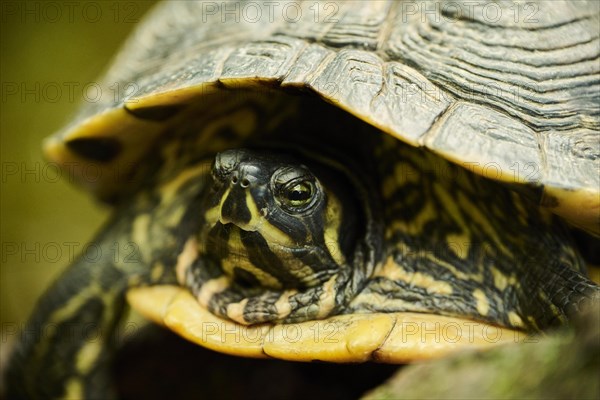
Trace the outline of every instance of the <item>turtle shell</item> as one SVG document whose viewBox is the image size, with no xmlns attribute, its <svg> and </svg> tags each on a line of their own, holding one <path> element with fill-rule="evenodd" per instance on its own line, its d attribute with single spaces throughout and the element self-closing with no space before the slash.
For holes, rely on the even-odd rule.
<svg viewBox="0 0 600 400">
<path fill-rule="evenodd" d="M 132 36 L 103 80 L 97 101 L 89 102 L 70 126 L 46 142 L 47 157 L 63 166 L 100 199 L 120 206 L 110 233 L 143 245 L 140 252 L 149 259 L 155 246 L 168 254 L 167 261 L 136 266 L 149 272 L 151 283 L 165 284 L 184 283 L 192 255 L 198 251 L 195 232 L 189 239 L 178 232 L 153 235 L 151 223 L 162 218 L 144 214 L 145 208 L 159 197 L 169 210 L 161 215 L 166 224 L 182 221 L 181 208 L 169 201 L 180 198 L 189 176 L 206 172 L 205 157 L 237 145 L 236 138 L 255 138 L 286 123 L 326 112 L 327 122 L 317 132 L 320 147 L 345 140 L 342 124 L 368 125 L 414 147 L 423 147 L 479 175 L 511 185 L 575 225 L 600 234 L 600 192 L 598 135 L 599 124 L 598 4 L 532 3 L 534 16 L 510 3 L 488 3 L 486 11 L 471 8 L 471 3 L 410 3 L 384 1 L 376 2 L 232 3 L 166 2 L 158 7 Z M 151 319 L 208 348 L 238 355 L 298 360 L 402 362 L 441 356 L 461 346 L 482 346 L 521 340 L 521 329 L 544 328 L 563 314 L 547 313 L 539 327 L 535 318 L 524 321 L 500 295 L 492 298 L 502 309 L 503 322 L 497 319 L 484 292 L 468 287 L 473 313 L 453 312 L 446 315 L 428 314 L 414 307 L 405 312 L 380 312 L 371 305 L 394 296 L 387 286 L 373 296 L 360 298 L 348 312 L 317 320 L 253 320 L 225 319 L 203 307 L 185 288 L 172 286 L 136 287 L 148 283 L 135 276 L 114 289 L 125 291 L 131 305 Z M 570 308 L 579 308 L 565 282 L 584 295 L 589 286 L 569 278 L 583 276 L 583 265 L 561 232 L 535 267 L 550 274 L 516 268 L 511 258 L 499 259 L 507 268 L 491 269 L 487 277 L 501 293 L 515 293 L 553 306 L 552 298 L 541 289 L 533 295 L 515 279 L 516 274 L 552 287 L 549 293 L 564 298 Z M 505 209 L 492 210 L 478 219 L 504 220 L 513 216 L 522 218 L 516 230 L 499 229 L 501 239 L 525 240 L 524 249 L 534 249 L 556 221 L 545 212 L 539 212 L 543 225 L 526 218 L 529 210 L 518 200 L 512 214 Z M 401 275 L 405 284 L 416 285 L 436 309 L 435 291 L 447 297 L 456 295 L 443 277 L 394 269 L 396 257 L 381 261 L 381 273 L 369 282 L 390 281 Z M 395 172 L 400 153 L 374 153 L 368 155 Z M 491 185 L 488 198 L 468 191 L 480 205 L 501 193 L 519 196 L 483 179 L 474 179 Z M 64 294 L 63 282 L 75 293 L 84 292 L 81 280 L 66 276 L 56 287 Z M 337 293 L 331 285 L 319 297 L 330 310 Z M 85 264 L 69 271 L 95 271 L 87 278 L 97 278 L 103 266 Z M 128 200 L 140 190 L 160 190 L 160 197 L 145 191 L 132 205 Z M 461 275 L 458 281 L 481 283 L 480 275 Z M 381 190 L 394 189 L 399 177 L 394 173 Z M 577 271 L 551 263 L 563 256 Z M 410 154 L 428 154 L 428 166 L 443 161 L 426 151 Z M 452 190 L 461 185 L 459 179 L 443 181 Z M 481 315 L 487 322 L 475 322 L 462 316 Z M 368 175 L 367 166 L 350 172 Z M 232 314 L 240 310 L 243 300 L 232 306 Z M 424 229 L 410 233 L 426 239 Z M 203 160 L 180 174 L 181 167 Z M 72 307 L 68 312 L 92 318 Z M 393 146 L 408 148 L 386 137 Z M 565 245 L 560 254 L 550 251 Z M 365 143 L 360 135 L 354 145 Z M 493 7 L 497 18 L 489 17 Z"/>
<path fill-rule="evenodd" d="M 78 180 L 101 199 L 116 202 L 128 186 L 127 179 L 160 136 L 168 135 L 174 123 L 184 117 L 192 105 L 208 108 L 214 103 L 205 100 L 212 94 L 244 88 L 311 92 L 410 145 L 424 147 L 478 174 L 524 188 L 534 200 L 572 223 L 593 233 L 600 234 L 600 119 L 599 4 L 595 2 L 530 2 L 522 6 L 506 3 L 487 3 L 476 8 L 459 2 L 409 3 L 390 1 L 364 2 L 294 2 L 271 5 L 256 3 L 232 3 L 165 2 L 156 8 L 125 45 L 102 82 L 100 100 L 85 105 L 71 126 L 46 141 L 45 149 L 48 159 L 68 167 Z M 86 172 L 91 165 L 100 170 L 90 179 Z M 272 115 L 282 112 L 273 108 Z"/>
</svg>

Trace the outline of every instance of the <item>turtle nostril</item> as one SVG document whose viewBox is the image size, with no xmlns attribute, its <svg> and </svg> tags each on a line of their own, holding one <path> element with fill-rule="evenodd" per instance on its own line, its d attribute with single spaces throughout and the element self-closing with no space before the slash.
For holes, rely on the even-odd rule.
<svg viewBox="0 0 600 400">
<path fill-rule="evenodd" d="M 244 178 L 241 182 L 241 187 L 245 188 L 249 186 L 250 185 L 250 181 L 248 179 Z"/>
<path fill-rule="evenodd" d="M 238 178 L 237 175 L 233 175 L 231 179 L 231 181 L 234 185 L 235 184 L 238 182 Z"/>
</svg>

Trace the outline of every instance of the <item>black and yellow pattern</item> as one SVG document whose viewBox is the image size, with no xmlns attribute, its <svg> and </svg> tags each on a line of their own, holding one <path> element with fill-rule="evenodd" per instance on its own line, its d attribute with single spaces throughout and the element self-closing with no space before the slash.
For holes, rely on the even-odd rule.
<svg viewBox="0 0 600 400">
<path fill-rule="evenodd" d="M 389 313 L 403 311 L 458 316 L 524 330 L 539 330 L 564 322 L 581 300 L 597 295 L 597 288 L 584 276 L 584 267 L 563 225 L 546 211 L 537 209 L 518 193 L 452 165 L 429 152 L 410 148 L 357 119 L 317 100 L 301 100 L 282 95 L 269 98 L 248 92 L 240 109 L 238 93 L 195 120 L 183 118 L 168 140 L 157 143 L 158 158 L 149 159 L 141 170 L 145 179 L 137 180 L 96 242 L 105 254 L 100 264 L 78 260 L 45 296 L 27 328 L 38 333 L 53 327 L 51 336 L 27 336 L 13 357 L 9 374 L 12 390 L 33 390 L 19 394 L 23 397 L 89 396 L 107 391 L 107 366 L 115 349 L 111 337 L 123 311 L 124 292 L 131 286 L 178 283 L 189 287 L 201 305 L 218 315 L 244 325 L 268 322 L 285 323 L 324 319 L 340 314 Z M 80 328 L 85 323 L 96 324 L 103 340 L 86 340 L 81 330 L 72 336 L 65 333 L 74 324 Z M 276 103 L 291 112 L 269 129 L 262 129 Z M 135 248 L 131 258 L 115 259 L 110 250 L 115 246 Z M 305 113 L 326 115 L 317 123 L 304 117 Z M 238 107 L 240 120 L 227 116 L 233 107 Z M 253 125 L 240 115 L 252 115 Z"/>
<path fill-rule="evenodd" d="M 579 227 L 599 233 L 597 127 L 597 48 L 589 44 L 598 38 L 597 10 L 561 4 L 562 13 L 541 4 L 539 21 L 523 26 L 508 20 L 492 27 L 474 16 L 444 20 L 402 14 L 403 2 L 340 2 L 339 20 L 292 23 L 279 19 L 268 24 L 222 22 L 219 14 L 204 15 L 201 2 L 167 2 L 154 12 L 125 48 L 104 83 L 133 82 L 137 93 L 122 93 L 89 105 L 72 125 L 46 143 L 47 157 L 61 165 L 75 164 L 74 176 L 102 199 L 116 206 L 114 216 L 96 240 L 102 259 L 91 263 L 84 255 L 72 265 L 40 301 L 8 368 L 8 398 L 110 398 L 110 362 L 118 344 L 112 339 L 124 310 L 125 293 L 143 285 L 184 284 L 202 306 L 230 326 L 259 330 L 293 322 L 324 320 L 355 329 L 353 339 L 337 343 L 346 351 L 340 361 L 363 361 L 378 351 L 377 360 L 394 362 L 416 359 L 419 355 L 389 356 L 384 337 L 371 341 L 371 333 L 381 336 L 396 333 L 403 312 L 415 321 L 421 316 L 457 317 L 532 332 L 562 324 L 587 301 L 599 299 L 598 287 L 585 276 L 585 268 L 562 221 L 511 188 L 534 193 L 533 199 Z M 87 183 L 83 171 L 88 164 L 98 165 L 103 178 Z M 482 177 L 487 162 L 494 162 L 501 170 L 495 182 Z M 493 95 L 472 88 L 488 88 L 490 83 L 508 84 Z M 114 247 L 134 249 L 130 257 L 114 257 Z M 94 324 L 101 336 L 88 338 L 84 327 Z M 539 166 L 539 173 L 522 174 L 520 166 Z M 367 315 L 369 333 L 354 323 Z M 309 16 L 313 1 L 299 3 Z M 514 88 L 524 94 L 519 102 L 511 94 Z M 493 38 L 483 40 L 482 33 L 494 29 Z M 469 172 L 456 165 L 479 165 Z M 532 91 L 530 81 L 544 83 Z M 541 73 L 530 66 L 544 65 Z"/>
<path fill-rule="evenodd" d="M 207 190 L 201 232 L 193 240 L 199 251 L 191 265 L 182 265 L 179 282 L 191 288 L 201 304 L 217 314 L 245 324 L 275 321 L 299 321 L 324 318 L 329 315 L 339 313 L 347 299 L 337 293 L 353 294 L 365 278 L 365 270 L 374 269 L 361 256 L 364 241 L 380 241 L 366 226 L 372 205 L 359 198 L 360 191 L 352 187 L 352 177 L 347 170 L 336 171 L 332 165 L 319 164 L 319 160 L 303 158 L 301 163 L 295 156 L 283 153 L 231 150 L 217 155 L 213 166 L 211 187 Z M 370 260 L 379 259 L 379 254 L 368 254 Z"/>
<path fill-rule="evenodd" d="M 563 295 L 568 281 L 565 274 L 584 277 L 586 267 L 572 245 L 569 232 L 550 212 L 532 206 L 529 199 L 458 167 L 428 152 L 415 151 L 391 139 L 386 139 L 383 147 L 378 150 L 382 175 L 382 193 L 385 205 L 386 223 L 385 239 L 387 252 L 381 268 L 365 288 L 350 304 L 351 311 L 407 311 L 426 312 L 437 308 L 447 315 L 466 316 L 517 329 L 538 330 L 565 322 L 573 298 Z M 593 295 L 596 286 L 585 278 L 570 288 L 574 293 Z"/>
<path fill-rule="evenodd" d="M 144 179 L 136 180 L 97 241 L 105 255 L 101 263 L 89 263 L 83 258 L 73 265 L 46 295 L 27 328 L 37 332 L 55 326 L 52 336 L 26 337 L 10 363 L 11 390 L 35 390 L 19 393 L 24 397 L 84 396 L 106 392 L 107 370 L 115 344 L 110 340 L 122 313 L 124 293 L 129 287 L 177 282 L 190 288 L 200 304 L 215 314 L 242 324 L 299 322 L 326 318 L 340 314 L 389 313 L 403 311 L 458 316 L 525 330 L 539 330 L 564 322 L 580 300 L 597 295 L 597 288 L 584 276 L 584 267 L 563 225 L 547 212 L 534 207 L 521 195 L 451 164 L 426 151 L 412 149 L 363 122 L 320 101 L 273 95 L 267 102 L 262 94 L 245 93 L 243 108 L 238 94 L 232 93 L 231 99 L 192 120 L 188 116 L 173 126 L 172 137 L 157 143 L 157 154 L 140 169 Z M 78 326 L 85 322 L 97 324 L 104 340 L 86 340 L 81 332 L 72 337 L 65 333 L 73 323 Z M 114 259 L 110 250 L 114 245 L 134 247 L 133 258 Z M 291 110 L 277 123 L 268 125 L 269 110 Z M 317 122 L 304 117 L 315 112 L 326 116 Z M 228 117 L 233 106 L 240 110 L 240 119 Z M 241 117 L 247 112 L 254 124 Z"/>
</svg>

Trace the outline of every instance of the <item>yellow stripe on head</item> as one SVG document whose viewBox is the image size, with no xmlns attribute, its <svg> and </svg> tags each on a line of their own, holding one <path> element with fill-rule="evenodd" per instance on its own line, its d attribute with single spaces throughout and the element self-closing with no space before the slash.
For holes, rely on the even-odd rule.
<svg viewBox="0 0 600 400">
<path fill-rule="evenodd" d="M 324 241 L 331 256 L 338 265 L 343 265 L 346 261 L 345 257 L 341 249 L 339 239 L 339 231 L 342 219 L 344 217 L 341 204 L 337 197 L 330 191 L 326 190 L 328 198 L 328 202 L 325 214 L 325 218 Z"/>
</svg>

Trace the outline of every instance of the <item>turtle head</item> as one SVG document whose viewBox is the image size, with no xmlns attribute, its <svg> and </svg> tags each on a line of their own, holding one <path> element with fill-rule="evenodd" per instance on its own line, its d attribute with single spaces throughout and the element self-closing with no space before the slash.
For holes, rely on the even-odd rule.
<svg viewBox="0 0 600 400">
<path fill-rule="evenodd" d="M 243 286 L 259 286 L 275 289 L 304 288 L 322 284 L 336 274 L 351 256 L 356 239 L 358 212 L 351 189 L 335 171 L 327 171 L 317 166 L 309 166 L 290 155 L 257 152 L 244 149 L 236 149 L 219 153 L 215 158 L 212 169 L 212 188 L 208 191 L 205 223 L 203 233 L 207 254 L 220 265 L 224 272 Z"/>
<path fill-rule="evenodd" d="M 259 232 L 269 241 L 282 246 L 299 247 L 313 241 L 324 223 L 323 217 L 327 204 L 327 196 L 318 180 L 305 165 L 288 160 L 266 156 L 246 150 L 230 150 L 217 155 L 212 170 L 214 189 L 218 192 L 212 198 L 218 202 L 219 210 L 219 222 L 223 224 L 232 224 L 247 232 Z"/>
</svg>

